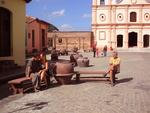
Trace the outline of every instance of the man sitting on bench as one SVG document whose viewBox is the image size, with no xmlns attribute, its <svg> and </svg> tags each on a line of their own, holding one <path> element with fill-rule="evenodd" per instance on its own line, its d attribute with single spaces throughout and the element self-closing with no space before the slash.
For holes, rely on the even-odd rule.
<svg viewBox="0 0 150 113">
<path fill-rule="evenodd" d="M 40 63 L 39 57 L 37 53 L 34 53 L 34 54 L 31 60 L 29 60 L 28 64 L 27 62 L 26 71 L 26 76 L 29 77 L 32 81 L 36 92 L 37 91 L 40 89 L 40 77 L 42 66 L 41 61 Z"/>
<path fill-rule="evenodd" d="M 111 86 L 114 86 L 115 84 L 115 75 L 118 73 L 120 73 L 120 58 L 118 56 L 118 52 L 117 51 L 113 51 L 112 56 L 109 61 L 109 71 L 104 75 L 105 77 L 108 73 L 110 76 L 110 80 Z"/>
</svg>

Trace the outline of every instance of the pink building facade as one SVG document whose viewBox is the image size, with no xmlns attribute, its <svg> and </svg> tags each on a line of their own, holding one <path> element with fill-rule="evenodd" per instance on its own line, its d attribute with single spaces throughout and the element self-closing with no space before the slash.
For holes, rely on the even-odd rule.
<svg viewBox="0 0 150 113">
<path fill-rule="evenodd" d="M 48 28 L 50 24 L 42 20 L 40 20 L 37 18 L 32 17 L 28 16 L 26 16 L 26 52 L 28 53 L 32 53 L 34 51 L 41 51 L 45 48 L 47 47 L 47 34 Z"/>
<path fill-rule="evenodd" d="M 119 48 L 150 48 L 150 0 L 92 0 L 92 30 L 94 35 L 94 39 L 97 44 L 98 47 L 104 47 L 106 44 L 108 47 Z"/>
</svg>

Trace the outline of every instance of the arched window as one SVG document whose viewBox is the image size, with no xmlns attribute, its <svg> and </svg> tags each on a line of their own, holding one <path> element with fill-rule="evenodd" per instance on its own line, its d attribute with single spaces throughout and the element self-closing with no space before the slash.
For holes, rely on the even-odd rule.
<svg viewBox="0 0 150 113">
<path fill-rule="evenodd" d="M 10 31 L 11 27 L 11 23 L 10 25 L 11 19 L 11 12 L 8 10 L 4 8 L 0 7 L 0 57 L 1 57 L 11 56 L 11 39 L 10 35 L 11 37 L 10 33 L 11 29 Z"/>
<path fill-rule="evenodd" d="M 130 15 L 130 22 L 136 22 L 137 20 L 137 16 L 136 12 L 131 12 Z"/>
<path fill-rule="evenodd" d="M 105 0 L 100 0 L 100 5 L 105 5 Z"/>
</svg>

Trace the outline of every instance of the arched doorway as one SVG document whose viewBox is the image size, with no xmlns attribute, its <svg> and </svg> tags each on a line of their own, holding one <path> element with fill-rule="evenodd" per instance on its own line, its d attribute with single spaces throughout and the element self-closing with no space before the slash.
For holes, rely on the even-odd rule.
<svg viewBox="0 0 150 113">
<path fill-rule="evenodd" d="M 135 32 L 131 32 L 130 34 L 129 32 L 129 36 L 128 45 L 129 47 L 133 47 L 137 46 L 137 33 Z"/>
<path fill-rule="evenodd" d="M 143 40 L 143 47 L 146 47 L 144 48 L 149 47 L 149 43 L 150 39 L 149 41 L 149 35 L 144 35 Z"/>
<path fill-rule="evenodd" d="M 117 47 L 123 47 L 123 35 L 117 35 Z"/>
<path fill-rule="evenodd" d="M 8 10 L 4 8 L 0 7 L 0 57 L 10 56 L 11 54 L 11 45 L 10 30 L 11 26 L 10 21 L 11 17 L 10 19 L 11 14 L 12 13 Z"/>
</svg>

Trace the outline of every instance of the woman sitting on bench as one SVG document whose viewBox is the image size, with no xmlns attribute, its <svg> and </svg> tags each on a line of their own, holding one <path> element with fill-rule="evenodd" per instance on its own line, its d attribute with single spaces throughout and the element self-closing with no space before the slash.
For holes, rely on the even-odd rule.
<svg viewBox="0 0 150 113">
<path fill-rule="evenodd" d="M 42 71 L 41 69 L 40 80 L 45 82 L 47 88 L 49 86 L 50 82 L 50 76 L 53 76 L 53 71 L 54 65 L 46 60 L 46 56 L 45 53 L 41 53 L 40 56 L 40 60 L 42 64 L 42 69 L 43 67 Z"/>
</svg>

